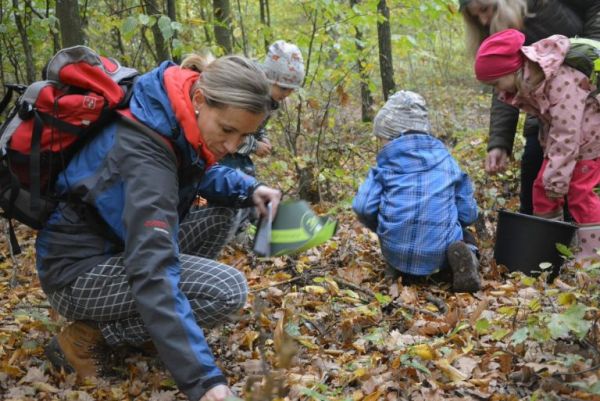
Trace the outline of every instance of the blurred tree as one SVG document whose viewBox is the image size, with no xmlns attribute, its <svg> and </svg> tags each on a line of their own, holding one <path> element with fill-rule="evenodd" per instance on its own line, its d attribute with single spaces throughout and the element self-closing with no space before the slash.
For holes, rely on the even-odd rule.
<svg viewBox="0 0 600 401">
<path fill-rule="evenodd" d="M 13 7 L 15 24 L 18 30 L 24 52 L 26 67 L 26 78 L 28 83 L 32 83 L 35 79 L 35 64 L 33 60 L 33 53 L 31 44 L 29 38 L 27 34 L 27 29 L 24 23 L 20 8 L 19 7 L 19 0 L 13 0 Z"/>
<path fill-rule="evenodd" d="M 56 15 L 60 22 L 60 30 L 62 43 L 62 47 L 68 47 L 85 44 L 87 40 L 83 27 L 83 22 L 80 14 L 79 5 L 77 0 L 56 0 Z M 14 0 L 15 4 L 18 1 Z"/>
<path fill-rule="evenodd" d="M 377 25 L 379 52 L 380 72 L 381 74 L 383 97 L 387 101 L 389 94 L 395 91 L 394 73 L 393 64 L 391 39 L 390 20 L 390 12 L 385 0 L 379 0 L 377 7 L 378 13 L 378 20 Z"/>
<path fill-rule="evenodd" d="M 263 39 L 264 43 L 265 53 L 268 52 L 268 48 L 271 42 L 270 21 L 270 15 L 269 0 L 259 0 L 260 6 L 260 20 L 263 27 Z"/>
<path fill-rule="evenodd" d="M 151 28 L 154 40 L 154 46 L 156 51 L 157 63 L 171 59 L 168 44 L 165 40 L 159 24 L 155 23 Z M 146 13 L 157 18 L 158 19 L 165 15 L 157 0 L 146 0 L 145 7 L 146 5 Z"/>
<path fill-rule="evenodd" d="M 354 24 L 356 42 L 356 47 L 358 52 L 357 57 L 357 67 L 359 72 L 360 78 L 361 104 L 361 121 L 366 122 L 371 121 L 373 117 L 372 114 L 373 98 L 368 84 L 369 80 L 368 74 L 365 67 L 366 61 L 364 55 L 365 47 L 363 43 L 363 35 L 360 27 L 356 24 Z M 361 0 L 350 0 L 350 6 L 353 7 L 359 4 Z"/>
<path fill-rule="evenodd" d="M 224 50 L 225 54 L 231 54 L 232 52 L 231 30 L 230 29 L 231 21 L 230 4 L 229 0 L 213 0 L 214 28 L 215 39 L 218 45 Z"/>
</svg>

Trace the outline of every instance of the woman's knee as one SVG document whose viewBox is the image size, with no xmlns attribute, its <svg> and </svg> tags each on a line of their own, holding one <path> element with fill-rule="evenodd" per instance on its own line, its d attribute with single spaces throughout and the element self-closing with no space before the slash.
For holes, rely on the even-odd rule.
<svg viewBox="0 0 600 401">
<path fill-rule="evenodd" d="M 244 307 L 247 299 L 248 291 L 248 287 L 246 279 L 243 273 L 232 267 L 230 267 L 230 278 L 227 282 L 227 288 L 225 300 L 225 308 L 231 313 L 236 312 Z"/>
</svg>

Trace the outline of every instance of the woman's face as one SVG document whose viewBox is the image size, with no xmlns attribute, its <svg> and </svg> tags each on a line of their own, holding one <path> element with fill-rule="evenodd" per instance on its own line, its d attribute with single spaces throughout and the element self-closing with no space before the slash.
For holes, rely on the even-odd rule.
<svg viewBox="0 0 600 401">
<path fill-rule="evenodd" d="M 205 143 L 208 148 L 215 157 L 218 160 L 229 154 L 235 153 L 246 136 L 252 134 L 257 131 L 265 116 L 264 113 L 257 114 L 240 108 L 228 106 L 222 108 L 209 106 L 201 92 L 197 91 L 193 99 L 194 108 L 198 111 L 197 122 Z"/>
<path fill-rule="evenodd" d="M 493 86 L 498 91 L 502 91 L 515 94 L 517 92 L 516 77 L 515 72 L 510 74 L 506 75 L 487 83 Z"/>
<path fill-rule="evenodd" d="M 492 19 L 496 11 L 497 7 L 496 2 L 485 1 L 481 2 L 478 0 L 472 0 L 466 7 L 466 11 L 474 18 L 478 20 L 483 27 L 489 27 Z"/>
<path fill-rule="evenodd" d="M 293 92 L 293 88 L 284 88 L 276 84 L 273 84 L 271 88 L 271 96 L 275 101 L 280 102 L 286 98 Z"/>
</svg>

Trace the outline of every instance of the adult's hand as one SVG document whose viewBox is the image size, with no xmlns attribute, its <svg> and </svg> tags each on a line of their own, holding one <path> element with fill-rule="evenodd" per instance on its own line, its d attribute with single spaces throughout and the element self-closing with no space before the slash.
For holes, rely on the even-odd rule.
<svg viewBox="0 0 600 401">
<path fill-rule="evenodd" d="M 260 216 L 266 216 L 268 212 L 266 204 L 267 205 L 270 201 L 272 205 L 272 210 L 273 216 L 276 214 L 278 205 L 280 201 L 282 196 L 281 191 L 264 185 L 259 185 L 254 191 L 252 197 L 254 203 L 258 209 Z"/>
<path fill-rule="evenodd" d="M 494 174 L 501 172 L 505 170 L 508 164 L 508 154 L 506 150 L 502 148 L 492 148 L 488 153 L 486 157 L 485 164 L 485 169 L 487 173 Z"/>
<path fill-rule="evenodd" d="M 267 138 L 264 138 L 258 141 L 257 142 L 256 146 L 255 154 L 260 157 L 264 157 L 270 155 L 272 151 L 272 146 L 270 142 Z"/>
<path fill-rule="evenodd" d="M 212 388 L 207 392 L 204 395 L 199 401 L 225 401 L 229 397 L 235 397 L 234 393 L 231 391 L 229 387 L 223 384 L 221 384 Z"/>
</svg>

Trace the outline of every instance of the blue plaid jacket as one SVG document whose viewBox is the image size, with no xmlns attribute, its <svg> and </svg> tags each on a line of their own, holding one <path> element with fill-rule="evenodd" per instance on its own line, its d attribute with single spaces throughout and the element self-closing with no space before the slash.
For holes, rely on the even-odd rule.
<svg viewBox="0 0 600 401">
<path fill-rule="evenodd" d="M 444 267 L 446 259 L 445 252 L 451 242 L 463 239 L 462 228 L 474 222 L 478 213 L 471 183 L 468 177 L 460 168 L 441 141 L 425 133 L 412 133 L 403 135 L 387 144 L 377 156 L 377 165 L 369 170 L 367 179 L 360 187 L 353 201 L 353 209 L 362 223 L 378 234 L 383 255 L 388 263 L 402 272 L 417 275 L 428 275 Z"/>
</svg>

